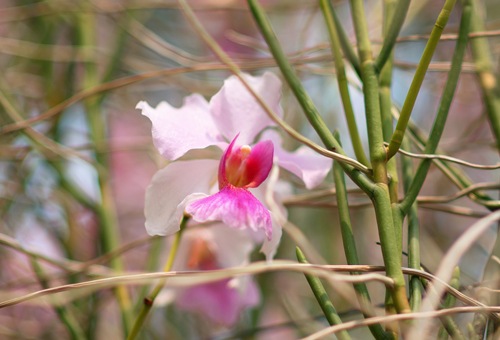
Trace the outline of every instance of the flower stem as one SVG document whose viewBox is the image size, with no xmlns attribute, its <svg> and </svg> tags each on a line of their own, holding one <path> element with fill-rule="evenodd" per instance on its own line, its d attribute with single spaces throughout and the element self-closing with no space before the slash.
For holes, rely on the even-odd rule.
<svg viewBox="0 0 500 340">
<path fill-rule="evenodd" d="M 126 340 L 132 340 L 136 338 L 142 328 L 147 317 L 153 305 L 156 298 L 164 286 L 167 280 L 162 278 L 156 285 L 148 296 L 144 298 L 141 310 L 135 321 L 131 331 Z M 174 263 L 175 259 L 183 232 L 190 217 L 184 216 L 182 220 L 181 219 L 180 230 L 176 234 L 168 256 L 167 261 L 164 266 L 163 271 L 167 272 L 171 270 Z"/>
<path fill-rule="evenodd" d="M 422 55 L 401 111 L 395 130 L 388 147 L 387 153 L 387 159 L 393 157 L 399 149 L 403 139 L 406 128 L 419 92 L 429 65 L 440 38 L 443 30 L 447 23 L 451 12 L 457 0 L 446 0 L 446 1 L 438 17 Z"/>
<path fill-rule="evenodd" d="M 342 321 L 331 301 L 328 295 L 319 278 L 308 274 L 304 274 L 307 280 L 312 291 L 316 298 L 327 320 L 331 326 L 336 325 L 342 324 Z M 301 263 L 308 263 L 307 259 L 299 247 L 296 247 L 296 254 L 297 260 Z M 336 334 L 339 340 L 350 340 L 351 338 L 348 332 L 344 330 Z"/>
<path fill-rule="evenodd" d="M 329 0 L 320 0 L 321 7 L 327 26 L 330 39 L 330 43 L 335 65 L 338 84 L 349 132 L 356 157 L 364 165 L 368 166 L 369 162 L 365 154 L 357 126 L 349 92 L 344 62 L 341 51 L 341 44 L 339 36 L 333 17 L 333 9 Z"/>
</svg>

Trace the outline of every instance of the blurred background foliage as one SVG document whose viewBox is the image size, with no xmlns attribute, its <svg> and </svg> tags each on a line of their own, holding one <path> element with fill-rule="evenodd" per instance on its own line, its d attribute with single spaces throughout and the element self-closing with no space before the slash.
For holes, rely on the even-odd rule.
<svg viewBox="0 0 500 340">
<path fill-rule="evenodd" d="M 0 0 L 0 269 L 0 300 L 59 285 L 85 281 L 113 271 L 154 271 L 160 269 L 168 248 L 166 240 L 148 237 L 144 228 L 144 192 L 154 172 L 165 163 L 151 144 L 150 123 L 133 108 L 139 100 L 147 100 L 154 105 L 163 100 L 179 106 L 184 96 L 196 91 L 210 98 L 230 72 L 217 60 L 188 24 L 175 1 Z M 179 312 L 170 306 L 157 308 L 143 334 L 148 338 L 223 338 L 255 335 L 259 338 L 297 338 L 327 325 L 302 275 L 281 272 L 262 274 L 258 278 L 264 298 L 259 309 L 246 312 L 237 326 L 227 330 L 212 326 L 201 316 Z M 121 338 L 123 333 L 119 308 L 140 301 L 141 286 L 126 287 L 130 300 L 118 298 L 122 292 L 107 288 L 90 291 L 77 291 L 43 300 L 34 300 L 0 310 L 0 338 L 34 339 L 75 337 L 71 324 L 88 339 Z M 262 0 L 280 41 L 330 128 L 347 135 L 326 29 L 317 1 Z M 466 55 L 457 93 L 440 147 L 446 154 L 476 163 L 491 164 L 498 162 L 498 152 L 484 110 L 484 104 L 470 53 Z M 245 0 L 193 0 L 189 2 L 208 31 L 241 68 L 257 75 L 268 69 L 280 74 L 250 15 Z M 447 249 L 462 232 L 488 210 L 464 198 L 449 203 L 420 205 L 422 264 L 432 272 Z M 413 1 L 396 47 L 392 88 L 394 105 L 401 106 L 423 49 L 441 6 L 441 1 Z M 336 211 L 331 195 L 323 200 L 300 204 L 289 201 L 289 219 L 317 251 L 319 261 L 332 264 L 345 264 Z M 459 4 L 454 10 L 432 62 L 412 115 L 417 128 L 428 133 L 435 114 L 451 59 L 460 16 Z M 353 221 L 362 264 L 382 265 L 374 214 L 367 198 L 354 190 L 350 196 Z M 462 284 L 467 286 L 481 281 L 490 253 L 500 254 L 494 226 L 464 258 Z M 500 4 L 494 0 L 479 1 L 497 80 L 500 42 Z M 319 141 L 290 92 L 285 86 L 282 103 L 287 121 L 309 138 Z M 432 167 L 421 194 L 427 196 L 448 196 L 458 191 L 439 171 Z M 371 41 L 378 50 L 382 37 L 382 1 L 365 1 Z M 349 69 L 350 90 L 363 140 L 367 144 L 362 94 L 355 74 Z M 352 42 L 354 38 L 348 1 L 332 1 Z M 277 258 L 295 260 L 295 240 L 285 232 Z M 348 319 L 357 317 L 352 302 L 330 292 L 338 310 Z M 498 172 L 464 169 L 475 182 L 498 182 Z M 380 284 L 369 284 L 375 304 L 383 305 L 384 291 Z M 361 329 L 352 333 L 354 338 L 367 336 Z M 352 156 L 352 148 L 345 137 L 346 151 Z M 288 138 L 287 145 L 293 149 L 298 143 Z M 332 179 L 320 189 L 332 188 Z M 498 262 L 488 268 L 498 272 Z M 294 194 L 305 192 L 299 187 Z"/>
</svg>

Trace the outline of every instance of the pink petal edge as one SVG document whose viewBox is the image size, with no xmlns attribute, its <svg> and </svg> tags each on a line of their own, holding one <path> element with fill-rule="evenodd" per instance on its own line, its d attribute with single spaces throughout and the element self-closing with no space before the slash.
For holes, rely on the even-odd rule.
<svg viewBox="0 0 500 340">
<path fill-rule="evenodd" d="M 253 196 L 249 191 L 243 188 L 238 188 L 228 185 L 216 194 L 201 199 L 193 202 L 187 205 L 185 211 L 190 214 L 195 221 L 202 223 L 209 221 L 221 221 L 229 227 L 240 229 L 249 229 L 255 232 L 264 232 L 268 239 L 272 239 L 272 226 L 271 217 L 269 212 L 258 199 Z"/>
</svg>

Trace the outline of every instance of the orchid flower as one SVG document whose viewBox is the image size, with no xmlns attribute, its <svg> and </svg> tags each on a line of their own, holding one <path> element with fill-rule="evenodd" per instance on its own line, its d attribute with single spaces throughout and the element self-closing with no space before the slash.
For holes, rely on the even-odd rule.
<svg viewBox="0 0 500 340">
<path fill-rule="evenodd" d="M 225 81 L 223 87 L 208 102 L 199 94 L 188 95 L 180 109 L 162 101 L 155 109 L 145 102 L 139 102 L 137 106 L 152 122 L 153 142 L 160 153 L 169 161 L 173 161 L 155 175 L 147 191 L 145 204 L 146 228 L 150 235 L 169 235 L 178 231 L 180 218 L 187 211 L 196 222 L 221 221 L 230 227 L 248 231 L 257 242 L 265 236 L 267 242 L 277 246 L 281 231 L 265 206 L 254 196 L 256 187 L 264 182 L 272 166 L 276 164 L 303 180 L 308 189 L 321 183 L 331 167 L 331 161 L 302 146 L 295 153 L 284 150 L 278 133 L 268 129 L 275 125 L 255 99 L 237 78 L 232 76 Z M 246 81 L 274 112 L 282 116 L 280 104 L 281 82 L 274 74 L 267 72 L 259 77 L 244 75 Z M 177 160 L 185 155 L 192 158 L 195 150 L 205 149 L 214 146 L 223 151 L 220 162 L 210 159 Z M 266 254 L 270 258 L 275 250 L 265 244 Z M 270 140 L 257 142 L 257 137 L 264 136 Z M 212 189 L 218 179 L 218 191 L 214 193 Z"/>
</svg>

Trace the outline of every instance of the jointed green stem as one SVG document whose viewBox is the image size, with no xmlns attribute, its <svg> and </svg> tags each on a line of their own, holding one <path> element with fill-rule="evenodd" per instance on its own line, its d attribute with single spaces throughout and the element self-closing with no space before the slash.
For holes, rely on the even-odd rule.
<svg viewBox="0 0 500 340">
<path fill-rule="evenodd" d="M 356 265 L 360 264 L 359 261 L 349 211 L 347 192 L 345 182 L 344 173 L 340 165 L 335 161 L 333 169 L 334 179 L 336 191 L 336 196 L 344 250 L 347 262 L 350 265 Z M 358 301 L 364 316 L 369 317 L 374 315 L 373 308 L 368 290 L 365 284 L 355 284 L 354 289 L 356 290 Z M 392 338 L 391 333 L 386 333 L 380 324 L 370 325 L 369 327 L 372 334 L 376 339 L 388 339 Z"/>
<path fill-rule="evenodd" d="M 409 90 L 402 108 L 400 117 L 397 123 L 395 131 L 391 139 L 387 152 L 387 157 L 388 159 L 394 156 L 397 152 L 402 142 L 406 128 L 419 92 L 432 57 L 436 48 L 443 30 L 447 23 L 451 12 L 455 4 L 456 0 L 446 0 L 446 1 L 438 17 L 425 48 L 419 63 Z"/>
</svg>

